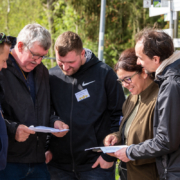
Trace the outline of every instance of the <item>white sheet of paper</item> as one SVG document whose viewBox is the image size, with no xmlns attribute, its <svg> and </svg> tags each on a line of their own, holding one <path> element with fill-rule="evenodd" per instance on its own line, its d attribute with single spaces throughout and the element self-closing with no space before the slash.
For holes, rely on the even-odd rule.
<svg viewBox="0 0 180 180">
<path fill-rule="evenodd" d="M 108 146 L 104 147 L 106 146 L 102 147 L 94 147 L 86 149 L 85 150 L 85 151 L 90 150 L 97 149 L 101 149 L 103 153 L 113 153 L 125 147 L 129 147 L 126 145 L 122 145 L 120 146 Z"/>
<path fill-rule="evenodd" d="M 49 127 L 43 126 L 39 126 L 33 127 L 35 126 L 29 126 L 29 130 L 30 129 L 36 132 L 52 133 L 60 132 L 69 131 L 69 129 L 65 129 L 61 130 Z"/>
</svg>

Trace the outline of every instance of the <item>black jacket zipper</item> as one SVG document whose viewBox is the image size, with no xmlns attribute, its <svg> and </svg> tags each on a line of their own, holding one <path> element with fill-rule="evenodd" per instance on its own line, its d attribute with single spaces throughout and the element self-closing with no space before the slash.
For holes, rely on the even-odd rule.
<svg viewBox="0 0 180 180">
<path fill-rule="evenodd" d="M 75 171 L 75 167 L 73 154 L 72 145 L 72 119 L 73 105 L 74 90 L 74 86 L 75 78 L 72 83 L 72 101 L 71 106 L 70 121 L 70 128 L 71 126 L 70 135 L 70 148 L 72 159 L 72 168 L 73 166 L 72 170 L 74 172 Z"/>
</svg>

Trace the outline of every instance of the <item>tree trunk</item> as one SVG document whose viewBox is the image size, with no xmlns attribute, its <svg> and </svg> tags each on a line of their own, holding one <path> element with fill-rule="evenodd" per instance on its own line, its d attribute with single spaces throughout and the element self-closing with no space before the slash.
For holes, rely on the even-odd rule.
<svg viewBox="0 0 180 180">
<path fill-rule="evenodd" d="M 6 28 L 5 28 L 8 36 L 9 34 L 9 18 L 8 18 L 10 10 L 10 2 L 11 1 L 7 0 L 7 5 L 8 5 L 7 9 L 6 18 Z"/>
<path fill-rule="evenodd" d="M 47 0 L 47 13 L 48 17 L 49 31 L 51 35 L 51 42 L 50 53 L 50 57 L 54 57 L 55 56 L 54 49 L 54 38 L 53 40 L 52 36 L 55 32 L 54 26 L 53 25 L 54 21 L 53 16 L 53 9 L 54 11 L 53 2 L 55 1 L 51 0 Z M 53 67 L 54 61 L 55 60 L 51 59 L 51 67 Z"/>
</svg>

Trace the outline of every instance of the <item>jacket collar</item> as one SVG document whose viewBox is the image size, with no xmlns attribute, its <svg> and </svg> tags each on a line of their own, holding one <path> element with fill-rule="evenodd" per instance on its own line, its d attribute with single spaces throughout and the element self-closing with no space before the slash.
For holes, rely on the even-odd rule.
<svg viewBox="0 0 180 180">
<path fill-rule="evenodd" d="M 79 68 L 79 69 L 76 73 L 71 76 L 73 77 L 77 77 L 81 75 L 81 74 L 92 66 L 95 66 L 93 65 L 97 64 L 101 62 L 94 54 L 93 52 L 92 55 L 92 56 L 90 60 Z"/>
<path fill-rule="evenodd" d="M 140 98 L 141 96 L 141 101 L 143 102 L 147 100 L 152 91 L 153 91 L 155 84 L 152 82 L 146 89 L 139 94 Z"/>
<path fill-rule="evenodd" d="M 10 54 L 9 53 L 9 57 L 7 61 L 7 70 L 11 71 L 14 75 L 22 81 L 24 82 L 24 81 L 23 77 L 22 77 L 17 69 L 11 59 L 13 58 L 14 60 L 14 57 Z"/>
<path fill-rule="evenodd" d="M 164 80 L 171 76 L 180 76 L 180 59 L 177 59 L 176 61 L 166 67 L 161 74 L 162 75 L 157 75 L 157 79 L 154 81 L 160 86 Z"/>
<path fill-rule="evenodd" d="M 166 67 L 172 64 L 178 60 L 180 56 L 180 51 L 175 51 L 170 57 L 162 61 L 160 65 L 157 69 L 155 73 L 155 77 L 158 75 L 162 74 L 162 73 Z"/>
<path fill-rule="evenodd" d="M 33 70 L 35 74 L 35 81 L 36 93 L 36 95 L 38 91 L 40 86 L 41 86 L 41 82 L 43 77 L 43 65 L 42 63 L 40 64 Z M 18 78 L 22 81 L 24 82 L 24 81 L 23 77 L 22 77 L 17 69 L 10 58 L 9 56 L 9 59 L 7 60 L 8 70 L 10 71 Z M 11 57 L 12 55 L 10 54 Z"/>
<path fill-rule="evenodd" d="M 126 111 L 124 114 L 124 116 L 119 129 L 121 133 L 122 131 L 122 127 L 123 129 L 124 124 L 128 118 L 129 116 L 132 112 L 138 101 L 138 97 L 139 95 L 141 96 L 140 99 L 140 103 L 144 103 L 145 104 L 151 96 L 150 95 L 153 91 L 155 87 L 157 87 L 156 83 L 152 82 L 147 88 L 138 95 L 130 95 L 131 97 L 131 101 L 128 101 L 129 104 L 128 109 L 124 110 Z"/>
</svg>

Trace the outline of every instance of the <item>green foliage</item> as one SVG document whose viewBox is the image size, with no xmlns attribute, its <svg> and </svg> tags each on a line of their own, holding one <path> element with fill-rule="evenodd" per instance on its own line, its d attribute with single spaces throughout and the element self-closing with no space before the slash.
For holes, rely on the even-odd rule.
<svg viewBox="0 0 180 180">
<path fill-rule="evenodd" d="M 135 34 L 145 27 L 148 26 L 153 26 L 156 21 L 156 26 L 158 25 L 159 28 L 164 28 L 166 24 L 161 16 L 153 17 L 149 18 L 149 10 L 143 8 L 143 0 L 108 0 L 106 7 L 106 25 L 104 51 L 104 58 L 106 61 L 112 68 L 117 61 L 120 53 L 127 48 L 134 47 L 135 43 L 134 40 Z M 98 39 L 100 14 L 100 0 L 98 1 L 67 0 L 67 2 L 71 4 L 76 10 L 88 23 L 81 24 L 81 28 L 86 32 L 86 38 L 93 40 L 91 41 L 96 43 Z M 82 14 L 85 10 L 86 14 Z M 94 46 L 98 47 L 95 43 Z"/>
<path fill-rule="evenodd" d="M 78 33 L 82 39 L 84 47 L 91 49 L 97 57 L 98 49 L 99 30 L 101 1 L 99 0 L 90 0 L 92 1 L 84 0 L 28 0 L 24 1 L 18 0 L 1 0 L 0 13 L 0 29 L 7 34 L 13 36 L 17 36 L 19 32 L 26 24 L 35 22 L 40 24 L 50 30 L 53 39 L 52 43 L 54 43 L 58 36 L 62 33 L 68 30 Z M 104 49 L 104 58 L 111 67 L 117 62 L 119 55 L 122 51 L 135 45 L 134 38 L 136 33 L 148 25 L 152 27 L 155 23 L 160 28 L 168 28 L 169 24 L 164 21 L 164 16 L 149 17 L 149 10 L 143 8 L 143 0 L 107 0 L 106 9 L 106 25 Z M 54 66 L 54 62 L 47 59 L 42 61 L 46 63 L 48 68 Z M 53 49 L 49 55 L 54 56 Z"/>
<path fill-rule="evenodd" d="M 179 18 L 178 16 L 179 21 L 178 26 L 179 24 L 178 29 L 178 38 L 180 38 L 180 11 L 178 14 Z"/>
<path fill-rule="evenodd" d="M 16 36 L 23 27 L 28 23 L 32 23 L 36 21 L 36 19 L 39 19 L 39 15 L 38 15 L 41 5 L 39 1 L 33 0 L 23 1 L 23 3 L 19 0 L 2 0 L 1 6 L 0 9 L 0 27 L 1 31 L 6 33 L 7 35 Z"/>
</svg>

